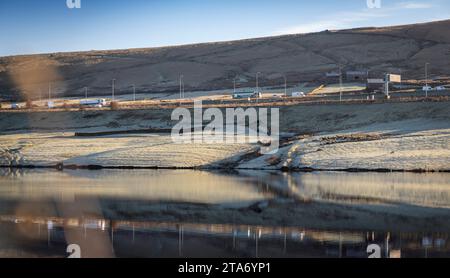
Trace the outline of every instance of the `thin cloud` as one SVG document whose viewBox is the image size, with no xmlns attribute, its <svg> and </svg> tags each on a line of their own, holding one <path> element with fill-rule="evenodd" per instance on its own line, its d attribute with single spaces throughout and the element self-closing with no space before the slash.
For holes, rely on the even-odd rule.
<svg viewBox="0 0 450 278">
<path fill-rule="evenodd" d="M 397 9 L 429 9 L 434 7 L 434 5 L 429 3 L 410 2 L 402 2 L 397 5 Z"/>
<path fill-rule="evenodd" d="M 384 18 L 395 15 L 395 13 L 401 10 L 422 9 L 429 9 L 434 7 L 434 5 L 429 3 L 406 1 L 408 2 L 402 2 L 390 7 L 383 7 L 379 9 L 371 9 L 367 8 L 357 12 L 344 12 L 338 13 L 325 19 L 319 19 L 316 21 L 311 22 L 288 27 L 275 31 L 273 35 L 281 35 L 301 33 L 306 33 L 317 32 L 327 30 L 335 30 L 352 28 L 357 24 L 364 23 L 376 18 Z"/>
<path fill-rule="evenodd" d="M 375 10 L 367 9 L 360 12 L 347 12 L 339 13 L 335 15 L 330 17 L 326 20 L 319 20 L 312 22 L 289 27 L 276 31 L 274 35 L 281 35 L 297 33 L 304 33 L 317 32 L 325 30 L 334 30 L 350 28 L 356 23 L 360 23 L 366 21 L 376 18 L 388 17 L 390 14 L 385 11 L 379 9 Z"/>
</svg>

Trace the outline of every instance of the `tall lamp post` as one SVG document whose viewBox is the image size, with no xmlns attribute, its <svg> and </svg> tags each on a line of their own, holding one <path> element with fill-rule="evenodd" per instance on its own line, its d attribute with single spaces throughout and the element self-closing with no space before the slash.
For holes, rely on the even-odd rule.
<svg viewBox="0 0 450 278">
<path fill-rule="evenodd" d="M 184 88 L 183 83 L 184 75 L 182 74 L 181 73 L 179 82 L 180 84 L 180 102 L 183 97 L 183 90 L 184 90 L 183 86 Z"/>
<path fill-rule="evenodd" d="M 428 98 L 428 67 L 429 63 L 427 63 L 429 62 L 425 63 L 425 80 L 426 84 L 425 86 L 426 98 Z"/>
<path fill-rule="evenodd" d="M 132 85 L 133 89 L 133 100 L 135 103 L 136 99 L 136 88 L 134 84 Z"/>
<path fill-rule="evenodd" d="M 52 86 L 52 83 L 50 82 L 49 81 L 48 94 L 48 99 L 49 103 L 51 99 Z"/>
<path fill-rule="evenodd" d="M 342 66 L 340 66 L 339 69 L 339 75 L 340 91 L 340 102 L 342 102 L 343 91 L 342 86 Z"/>
<path fill-rule="evenodd" d="M 285 92 L 285 97 L 287 97 L 287 78 L 285 74 L 284 76 L 284 80 L 285 84 L 284 82 Z"/>
<path fill-rule="evenodd" d="M 259 76 L 261 73 L 262 72 L 257 72 L 256 75 L 256 90 L 258 94 L 259 92 Z"/>
<path fill-rule="evenodd" d="M 112 101 L 116 100 L 115 99 L 115 83 L 116 79 L 112 79 Z"/>
</svg>

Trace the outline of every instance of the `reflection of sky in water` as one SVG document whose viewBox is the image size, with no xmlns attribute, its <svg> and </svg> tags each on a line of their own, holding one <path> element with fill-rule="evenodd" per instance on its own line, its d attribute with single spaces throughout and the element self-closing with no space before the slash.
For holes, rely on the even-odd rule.
<svg viewBox="0 0 450 278">
<path fill-rule="evenodd" d="M 270 198 L 270 194 L 263 192 L 249 182 L 249 178 L 235 176 L 219 175 L 207 172 L 195 171 L 169 171 L 165 170 L 155 171 L 123 171 L 106 170 L 102 171 L 66 171 L 62 172 L 50 171 L 29 171 L 13 176 L 0 177 L 0 198 L 20 200 L 43 200 L 47 199 L 66 200 L 70 201 L 77 197 L 94 197 L 159 201 L 170 201 L 205 204 L 220 204 L 235 205 L 252 203 Z"/>
</svg>

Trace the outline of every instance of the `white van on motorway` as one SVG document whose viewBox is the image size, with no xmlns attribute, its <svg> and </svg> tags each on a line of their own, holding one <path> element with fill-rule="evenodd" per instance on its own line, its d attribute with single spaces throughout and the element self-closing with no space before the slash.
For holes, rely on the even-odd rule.
<svg viewBox="0 0 450 278">
<path fill-rule="evenodd" d="M 306 96 L 304 92 L 294 92 L 290 95 L 293 97 L 305 97 Z"/>
</svg>

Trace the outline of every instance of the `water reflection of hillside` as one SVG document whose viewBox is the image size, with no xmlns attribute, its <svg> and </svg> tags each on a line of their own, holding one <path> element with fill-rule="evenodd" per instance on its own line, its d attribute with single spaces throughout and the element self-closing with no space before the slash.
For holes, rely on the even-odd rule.
<svg viewBox="0 0 450 278">
<path fill-rule="evenodd" d="M 450 173 L 419 174 L 409 173 L 347 173 L 331 172 L 309 173 L 286 173 L 255 171 L 241 171 L 237 174 L 229 174 L 217 172 L 160 170 L 156 171 L 128 171 L 114 170 L 92 171 L 66 171 L 62 172 L 41 170 L 0 169 L 0 198 L 21 200 L 57 199 L 62 196 L 91 196 L 108 198 L 133 199 L 188 202 L 206 204 L 242 203 L 247 204 L 278 197 L 283 198 L 293 198 L 304 201 L 327 201 L 343 203 L 392 203 L 425 207 L 450 208 Z"/>
<path fill-rule="evenodd" d="M 169 171 L 165 170 L 155 171 L 116 171 L 112 170 L 96 171 L 63 171 L 65 172 L 36 170 L 30 171 L 18 170 L 9 172 L 6 176 L 0 177 L 0 199 L 31 201 L 32 200 L 47 200 L 51 199 L 62 201 L 72 200 L 76 197 L 112 198 L 130 200 L 137 199 L 151 201 L 183 202 L 205 204 L 215 204 L 239 206 L 247 206 L 253 203 L 271 198 L 271 194 L 254 186 L 255 180 L 246 177 L 217 175 L 209 172 L 193 171 Z"/>
<path fill-rule="evenodd" d="M 450 208 L 450 174 L 446 173 L 419 174 L 411 173 L 349 173 L 335 172 L 301 173 L 284 174 L 263 172 L 248 171 L 244 171 L 240 174 L 251 176 L 256 176 L 264 180 L 279 191 L 288 196 L 292 196 L 304 200 L 321 200 L 345 203 L 396 203 L 427 207 Z"/>
<path fill-rule="evenodd" d="M 384 256 L 421 257 L 450 256 L 448 241 L 450 206 L 448 174 L 366 173 L 287 173 L 256 171 L 233 173 L 194 171 L 124 171 L 116 170 L 86 171 L 4 170 L 0 182 L 0 230 L 0 256 L 45 256 L 64 256 L 66 244 L 76 242 L 81 244 L 89 257 L 178 257 L 365 257 L 367 245 L 375 242 L 382 249 Z"/>
</svg>

